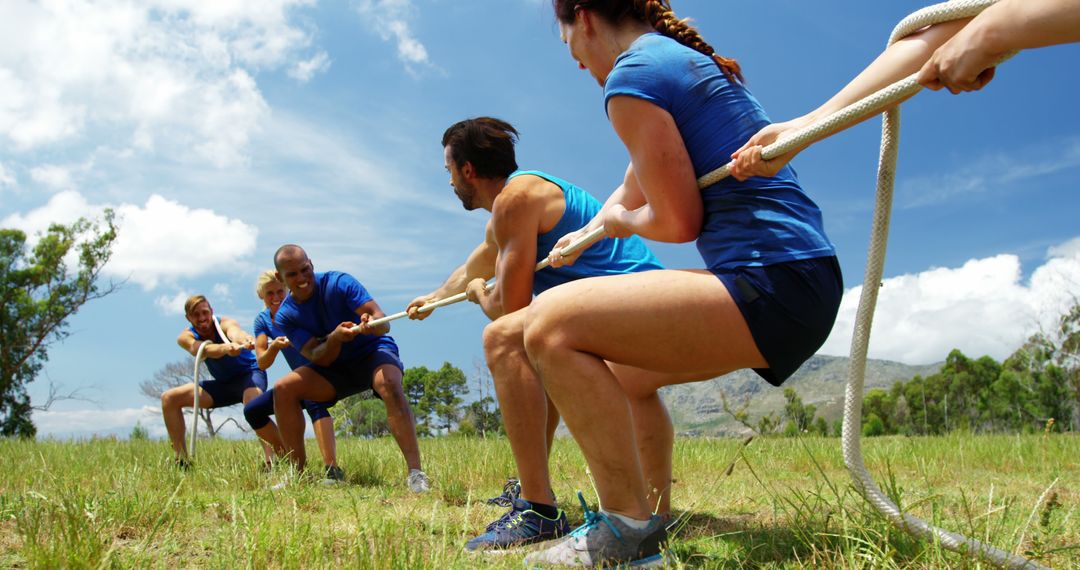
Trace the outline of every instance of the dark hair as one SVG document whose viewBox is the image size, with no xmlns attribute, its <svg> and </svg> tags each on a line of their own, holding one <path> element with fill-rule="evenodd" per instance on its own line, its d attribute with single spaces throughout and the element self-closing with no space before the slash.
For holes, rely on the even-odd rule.
<svg viewBox="0 0 1080 570">
<path fill-rule="evenodd" d="M 740 64 L 734 59 L 721 56 L 704 40 L 696 29 L 688 24 L 688 19 L 681 20 L 676 17 L 670 6 L 669 0 L 552 0 L 556 17 L 565 24 L 573 23 L 578 9 L 589 9 L 609 22 L 617 24 L 628 18 L 650 25 L 660 33 L 673 39 L 713 59 L 727 78 L 732 81 L 743 81 Z"/>
<path fill-rule="evenodd" d="M 448 128 L 444 133 L 442 140 L 443 147 L 449 146 L 452 159 L 459 167 L 468 162 L 472 163 L 477 176 L 484 178 L 505 178 L 517 169 L 514 146 L 518 138 L 518 133 L 512 125 L 499 119 L 488 117 L 480 117 L 461 121 Z"/>
</svg>

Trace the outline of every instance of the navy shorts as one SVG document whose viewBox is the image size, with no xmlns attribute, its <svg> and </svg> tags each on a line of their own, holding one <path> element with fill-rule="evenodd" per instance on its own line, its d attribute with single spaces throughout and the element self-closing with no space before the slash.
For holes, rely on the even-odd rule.
<svg viewBox="0 0 1080 570">
<path fill-rule="evenodd" d="M 270 416 L 274 414 L 274 390 L 271 388 L 247 403 L 244 408 L 244 416 L 252 429 L 258 430 L 270 423 Z M 326 404 L 305 400 L 301 403 L 313 423 L 322 418 L 331 417 Z"/>
<path fill-rule="evenodd" d="M 774 386 L 779 386 L 822 346 L 832 330 L 843 293 L 841 270 L 836 257 L 832 256 L 782 263 L 760 267 L 744 267 L 710 270 L 722 281 L 740 309 L 758 348 L 768 364 L 768 368 L 754 369 L 761 377 Z"/>
<path fill-rule="evenodd" d="M 267 386 L 267 377 L 265 371 L 259 369 L 255 369 L 234 376 L 224 380 L 205 380 L 200 382 L 200 387 L 208 393 L 213 399 L 213 407 L 224 407 L 243 402 L 243 393 L 246 389 L 254 387 L 266 392 Z"/>
<path fill-rule="evenodd" d="M 404 366 L 395 348 L 385 346 L 381 346 L 369 355 L 344 362 L 336 362 L 326 367 L 313 364 L 307 366 L 319 374 L 333 386 L 336 392 L 335 400 L 325 403 L 328 407 L 339 400 L 372 388 L 374 374 L 378 367 L 388 364 L 396 367 L 403 372 Z M 374 396 L 379 397 L 376 391 Z"/>
</svg>

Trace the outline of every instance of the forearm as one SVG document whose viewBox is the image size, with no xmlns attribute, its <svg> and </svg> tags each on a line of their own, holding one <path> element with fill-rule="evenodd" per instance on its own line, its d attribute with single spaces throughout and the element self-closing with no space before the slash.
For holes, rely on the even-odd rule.
<svg viewBox="0 0 1080 570">
<path fill-rule="evenodd" d="M 805 126 L 830 115 L 892 84 L 917 72 L 936 50 L 968 23 L 971 19 L 964 19 L 935 25 L 892 44 L 857 76 L 822 106 L 795 120 L 801 126 Z M 865 119 L 874 115 L 868 115 Z"/>
<path fill-rule="evenodd" d="M 696 231 L 691 231 L 686 224 L 681 224 L 674 220 L 664 220 L 651 205 L 647 204 L 635 210 L 625 212 L 623 218 L 623 224 L 638 236 L 655 241 L 669 243 L 684 243 L 694 240 L 698 236 L 700 228 Z"/>
<path fill-rule="evenodd" d="M 275 361 L 278 354 L 279 350 L 273 347 L 269 347 L 266 349 L 261 351 L 257 350 L 256 360 L 260 369 L 265 370 L 269 369 Z"/>
<path fill-rule="evenodd" d="M 466 271 L 466 264 L 463 264 L 453 271 L 443 284 L 430 294 L 435 299 L 442 299 L 463 292 L 468 282 Z"/>
<path fill-rule="evenodd" d="M 334 362 L 339 356 L 341 351 L 342 343 L 334 338 L 332 334 L 321 343 L 313 347 L 309 352 L 308 358 L 312 363 L 322 366 L 328 366 Z"/>
<path fill-rule="evenodd" d="M 1080 0 L 1003 0 L 989 7 L 973 20 L 969 32 L 984 41 L 987 51 L 1002 54 L 1012 51 L 1080 41 Z"/>
</svg>

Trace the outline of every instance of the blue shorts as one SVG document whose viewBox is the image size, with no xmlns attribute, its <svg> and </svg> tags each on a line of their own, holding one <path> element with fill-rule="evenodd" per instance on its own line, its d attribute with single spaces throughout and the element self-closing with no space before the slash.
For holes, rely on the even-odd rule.
<svg viewBox="0 0 1080 570">
<path fill-rule="evenodd" d="M 754 370 L 771 385 L 779 386 L 822 346 L 832 330 L 843 293 L 841 270 L 836 257 L 832 256 L 782 263 L 760 267 L 744 267 L 711 270 L 723 283 L 737 304 L 761 353 L 770 367 Z"/>
<path fill-rule="evenodd" d="M 309 368 L 316 372 L 331 384 L 336 391 L 335 400 L 325 403 L 328 407 L 339 400 L 372 388 L 374 373 L 381 366 L 389 364 L 394 366 L 403 372 L 404 366 L 395 347 L 389 346 L 379 346 L 375 351 L 363 357 L 357 358 L 344 362 L 336 362 L 326 367 L 313 364 L 308 364 Z M 379 397 L 376 391 L 374 396 Z"/>
<path fill-rule="evenodd" d="M 270 423 L 270 416 L 274 414 L 274 391 L 272 387 L 247 403 L 244 407 L 244 415 L 252 429 L 258 430 Z M 320 403 L 305 400 L 301 402 L 313 424 L 319 419 L 331 417 L 327 405 Z"/>
<path fill-rule="evenodd" d="M 267 377 L 265 371 L 259 369 L 255 369 L 234 376 L 224 380 L 205 380 L 200 382 L 200 387 L 213 398 L 213 408 L 230 406 L 242 402 L 244 391 L 253 387 L 265 392 L 267 388 Z"/>
</svg>

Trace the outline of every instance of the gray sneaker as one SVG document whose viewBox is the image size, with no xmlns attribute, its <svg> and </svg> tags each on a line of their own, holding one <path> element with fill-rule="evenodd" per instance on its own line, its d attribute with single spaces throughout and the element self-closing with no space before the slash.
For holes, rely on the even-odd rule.
<svg viewBox="0 0 1080 570">
<path fill-rule="evenodd" d="M 579 492 L 585 516 L 585 523 L 573 531 L 563 540 L 545 550 L 535 552 L 526 556 L 525 563 L 528 568 L 554 566 L 599 567 L 615 566 L 641 568 L 659 567 L 665 563 L 661 550 L 666 548 L 667 533 L 663 522 L 658 516 L 652 516 L 647 527 L 639 530 L 629 527 L 616 517 L 610 517 L 604 513 L 590 510 Z"/>
<path fill-rule="evenodd" d="M 430 483 L 426 474 L 422 471 L 418 469 L 411 469 L 407 478 L 407 483 L 410 490 L 414 493 L 424 493 L 430 491 Z"/>
</svg>

